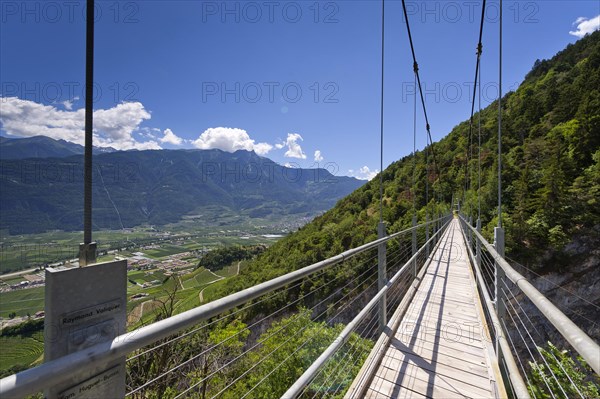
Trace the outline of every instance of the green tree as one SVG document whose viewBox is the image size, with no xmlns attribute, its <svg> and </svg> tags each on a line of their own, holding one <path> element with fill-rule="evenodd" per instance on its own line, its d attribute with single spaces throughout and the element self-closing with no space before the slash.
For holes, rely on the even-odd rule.
<svg viewBox="0 0 600 399">
<path fill-rule="evenodd" d="M 570 354 L 565 350 L 560 350 L 549 341 L 545 348 L 538 348 L 545 361 L 529 362 L 530 368 L 529 378 L 530 382 L 529 389 L 531 395 L 538 398 L 556 398 L 565 399 L 576 398 L 594 399 L 600 397 L 597 385 L 600 381 L 598 377 L 582 358 L 578 357 L 576 362 Z"/>
<path fill-rule="evenodd" d="M 344 325 L 329 326 L 323 322 L 315 322 L 310 319 L 310 311 L 303 310 L 297 314 L 273 323 L 259 338 L 260 348 L 250 355 L 249 364 L 254 366 L 248 378 L 236 387 L 227 397 L 236 398 L 246 393 L 251 392 L 250 398 L 261 398 L 280 397 L 302 374 L 334 340 L 343 330 Z M 342 396 L 359 370 L 367 356 L 372 346 L 371 342 L 353 333 L 348 342 L 331 360 L 316 380 L 307 388 L 311 396 L 321 397 L 322 394 L 338 390 L 337 395 Z M 339 370 L 337 366 L 341 363 L 343 358 L 345 362 L 350 356 L 349 367 Z M 332 373 L 336 378 L 331 378 Z"/>
</svg>

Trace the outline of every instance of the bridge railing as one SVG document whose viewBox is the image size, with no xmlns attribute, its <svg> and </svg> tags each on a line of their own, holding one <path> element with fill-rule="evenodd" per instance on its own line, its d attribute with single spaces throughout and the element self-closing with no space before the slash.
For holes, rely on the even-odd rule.
<svg viewBox="0 0 600 399">
<path fill-rule="evenodd" d="M 494 246 L 481 235 L 479 222 L 473 227 L 465 217 L 460 216 L 463 233 L 476 274 L 480 295 L 485 305 L 485 314 L 489 325 L 493 326 L 490 337 L 495 346 L 498 363 L 509 384 L 509 390 L 515 397 L 552 398 L 586 398 L 598 396 L 598 374 L 600 370 L 600 346 L 552 303 L 515 268 L 520 266 L 500 255 L 503 251 L 503 233 L 497 231 Z"/>
<path fill-rule="evenodd" d="M 293 385 L 295 390 L 294 396 L 301 393 L 319 396 L 324 393 L 343 392 L 349 386 L 385 323 L 385 309 L 393 309 L 403 298 L 415 274 L 425 263 L 449 218 L 443 217 L 391 234 L 318 262 L 173 316 L 178 291 L 167 292 L 154 316 L 159 320 L 112 339 L 0 380 L 0 398 L 22 397 L 42 391 L 86 370 L 96 369 L 117 359 L 127 358 L 126 396 L 134 398 L 219 397 L 244 397 L 279 396 Z"/>
<path fill-rule="evenodd" d="M 451 217 L 447 216 L 434 221 L 436 227 L 430 233 L 425 228 L 425 237 L 418 237 L 418 249 L 410 256 L 401 260 L 397 258 L 390 258 L 391 271 L 387 276 L 391 276 L 370 299 L 370 300 L 327 348 L 281 397 L 287 399 L 295 398 L 336 397 L 343 397 L 352 384 L 360 369 L 368 368 L 378 361 L 375 357 L 366 355 L 373 354 L 371 348 L 379 343 L 378 339 L 384 329 L 390 328 L 386 316 L 381 320 L 381 309 L 376 306 L 387 299 L 387 312 L 394 311 L 402 304 L 406 302 L 408 294 L 414 292 L 411 288 L 416 277 L 427 265 L 430 260 L 430 255 L 449 223 Z M 338 354 L 342 352 L 356 354 L 356 345 L 351 345 L 347 348 L 350 335 L 356 331 L 361 331 L 362 327 L 369 318 L 378 317 L 379 323 L 367 322 L 372 330 L 371 339 L 367 348 L 363 348 L 360 359 L 352 355 L 343 357 L 344 361 L 340 361 Z M 348 362 L 354 367 L 352 372 L 348 373 Z M 319 381 L 325 378 L 324 384 Z M 335 372 L 329 372 L 332 367 Z"/>
</svg>

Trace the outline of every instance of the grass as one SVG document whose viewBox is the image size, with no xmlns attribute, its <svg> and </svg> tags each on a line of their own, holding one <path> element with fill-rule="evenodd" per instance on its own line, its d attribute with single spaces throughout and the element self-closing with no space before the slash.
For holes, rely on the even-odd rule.
<svg viewBox="0 0 600 399">
<path fill-rule="evenodd" d="M 194 290 L 194 292 L 189 292 L 189 290 L 185 290 L 188 291 L 184 297 L 179 301 L 177 303 L 175 307 L 175 312 L 180 313 L 194 308 L 200 305 L 199 298 L 199 290 Z"/>
<path fill-rule="evenodd" d="M 183 290 L 180 286 L 176 294 L 175 313 L 179 313 L 191 309 L 200 305 L 199 294 L 203 288 L 205 292 L 225 279 L 221 280 L 205 268 L 200 268 L 184 276 L 180 277 L 181 285 L 183 285 Z M 165 285 L 158 287 L 153 287 L 147 290 L 142 290 L 142 292 L 148 292 L 150 295 L 142 300 L 149 300 L 155 298 L 159 300 L 166 300 L 167 296 L 167 291 L 172 289 L 175 283 L 172 277 Z M 155 316 L 155 312 L 153 311 L 144 314 L 141 321 L 131 328 L 139 327 L 152 321 Z M 237 274 L 237 261 L 235 264 L 223 269 L 223 273 L 214 273 L 223 277 Z M 132 309 L 142 301 L 128 305 L 128 309 Z M 205 303 L 207 298 L 205 294 Z"/>
<path fill-rule="evenodd" d="M 40 358 L 43 353 L 43 332 L 36 332 L 30 337 L 0 337 L 0 347 L 3 349 L 0 352 L 0 370 L 6 370 L 16 365 L 28 366 Z"/>
<path fill-rule="evenodd" d="M 77 257 L 78 251 L 78 245 L 72 245 L 67 246 L 61 245 L 39 245 L 29 246 L 24 246 L 2 247 L 0 251 L 0 273 L 7 273 L 11 271 L 15 271 L 29 268 L 38 267 L 47 263 L 52 263 L 67 259 L 71 259 Z"/>
<path fill-rule="evenodd" d="M 151 258 L 156 259 L 184 252 L 189 252 L 185 247 L 179 245 L 167 244 L 163 244 L 160 248 L 156 249 L 149 249 L 143 251 L 146 256 Z"/>
<path fill-rule="evenodd" d="M 22 281 L 26 281 L 25 280 L 22 276 L 13 276 L 15 277 L 1 278 L 0 280 L 5 283 L 9 285 L 16 284 Z"/>
<path fill-rule="evenodd" d="M 218 279 L 218 277 L 216 277 L 206 269 L 200 268 L 190 273 L 181 277 L 181 281 L 184 288 L 184 290 L 193 289 L 197 289 Z"/>
<path fill-rule="evenodd" d="M 205 303 L 217 299 L 215 294 L 218 288 L 225 283 L 226 280 L 222 280 L 217 282 L 206 287 L 203 293 L 204 301 Z"/>
<path fill-rule="evenodd" d="M 128 273 L 128 279 L 131 279 L 139 283 L 150 282 L 155 280 L 159 280 L 162 282 L 165 278 L 165 273 L 161 270 L 151 270 L 149 271 L 136 271 Z"/>
<path fill-rule="evenodd" d="M 215 271 L 215 275 L 216 274 L 220 276 L 228 278 L 237 274 L 237 266 L 238 262 L 234 262 L 234 263 L 218 271 Z M 247 261 L 242 261 L 240 264 L 240 270 L 242 270 L 247 263 Z"/>
<path fill-rule="evenodd" d="M 11 312 L 15 312 L 19 316 L 26 316 L 28 312 L 31 315 L 35 314 L 37 311 L 44 310 L 44 287 L 37 287 L 35 288 L 18 290 L 0 293 L 0 317 L 7 318 Z"/>
</svg>

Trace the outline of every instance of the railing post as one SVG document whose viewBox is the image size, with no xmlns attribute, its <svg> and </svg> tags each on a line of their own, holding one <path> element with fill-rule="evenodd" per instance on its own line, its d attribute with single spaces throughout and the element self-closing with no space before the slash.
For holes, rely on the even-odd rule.
<svg viewBox="0 0 600 399">
<path fill-rule="evenodd" d="M 434 248 L 437 243 L 438 238 L 439 238 L 436 233 L 438 232 L 439 228 L 438 224 L 439 222 L 439 214 L 437 214 L 435 219 L 436 219 L 435 223 L 433 225 L 433 234 L 435 238 L 433 242 Z"/>
<path fill-rule="evenodd" d="M 498 258 L 495 261 L 495 279 L 494 283 L 495 289 L 495 299 L 496 311 L 499 321 L 502 323 L 505 317 L 506 308 L 502 298 L 502 290 L 506 280 L 506 276 L 504 271 L 500 265 Z M 494 246 L 496 251 L 500 257 L 504 258 L 505 250 L 505 239 L 503 227 L 495 227 L 494 232 Z M 499 340 L 496 338 L 496 352 L 500 360 L 500 353 Z M 500 331 L 502 331 L 502 326 L 499 326 Z"/>
<path fill-rule="evenodd" d="M 481 268 L 481 245 L 480 241 L 476 238 L 476 262 L 478 267 Z M 481 233 L 481 220 L 478 218 L 476 222 L 476 229 L 478 233 Z"/>
<path fill-rule="evenodd" d="M 469 228 L 467 232 L 468 236 L 468 244 L 471 248 L 472 246 L 472 238 L 473 238 L 471 229 Z M 472 216 L 469 216 L 468 221 L 469 227 L 473 226 L 472 225 Z"/>
<path fill-rule="evenodd" d="M 386 250 L 387 242 L 378 245 L 378 292 L 387 284 L 386 259 Z M 379 302 L 379 322 L 380 332 L 382 332 L 387 324 L 387 312 L 386 295 L 383 295 Z M 378 237 L 382 238 L 386 236 L 386 230 L 384 221 L 378 224 Z"/>
<path fill-rule="evenodd" d="M 426 235 L 425 241 L 426 243 L 426 253 L 428 257 L 430 254 L 429 250 L 430 250 L 429 244 L 428 242 L 430 237 L 428 213 L 426 213 L 425 223 Z"/>
<path fill-rule="evenodd" d="M 412 225 L 413 229 L 412 232 L 412 253 L 413 257 L 416 254 L 417 250 L 417 234 L 416 230 L 417 222 L 417 217 L 415 214 L 412 219 Z M 416 258 L 413 262 L 413 278 L 416 278 L 417 274 L 417 262 Z"/>
</svg>

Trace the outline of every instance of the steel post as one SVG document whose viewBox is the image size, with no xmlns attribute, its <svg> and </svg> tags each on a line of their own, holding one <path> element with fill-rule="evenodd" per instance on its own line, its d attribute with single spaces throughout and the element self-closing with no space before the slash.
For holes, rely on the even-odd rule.
<svg viewBox="0 0 600 399">
<path fill-rule="evenodd" d="M 382 242 L 378 247 L 378 290 L 381 290 L 387 283 L 386 256 L 387 242 Z M 381 333 L 387 324 L 387 298 L 384 294 L 379 301 L 379 324 Z M 380 222 L 378 225 L 378 238 L 384 238 L 386 235 L 386 228 L 384 222 Z"/>
</svg>

